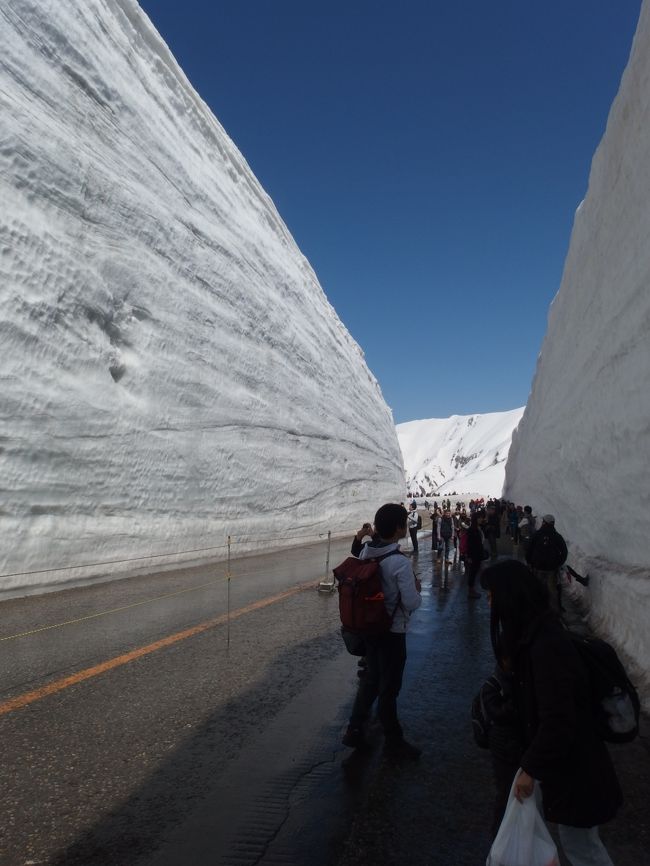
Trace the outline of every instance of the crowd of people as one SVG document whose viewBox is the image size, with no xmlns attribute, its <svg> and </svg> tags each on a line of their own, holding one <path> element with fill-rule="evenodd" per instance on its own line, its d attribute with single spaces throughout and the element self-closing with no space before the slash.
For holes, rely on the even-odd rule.
<svg viewBox="0 0 650 866">
<path fill-rule="evenodd" d="M 565 541 L 555 528 L 555 518 L 552 514 L 543 515 L 540 524 L 531 507 L 495 499 L 471 499 L 467 506 L 459 500 L 452 511 L 451 501 L 443 499 L 440 504 L 434 500 L 432 504 L 425 500 L 424 506 L 431 524 L 431 548 L 438 560 L 448 567 L 456 562 L 466 572 L 468 579 L 468 599 L 481 598 L 474 586 L 478 573 L 485 560 L 497 558 L 497 546 L 500 538 L 507 537 L 511 543 L 513 556 L 524 559 L 539 579 L 544 580 L 548 585 L 552 606 L 557 610 L 562 610 L 560 569 L 567 559 L 567 549 Z M 422 517 L 419 513 L 416 501 L 412 500 L 409 505 L 407 521 L 414 557 L 419 555 L 418 531 L 422 528 Z"/>
<path fill-rule="evenodd" d="M 541 786 L 544 817 L 557 825 L 562 846 L 571 866 L 613 866 L 597 830 L 599 825 L 613 818 L 623 799 L 606 746 L 598 736 L 591 714 L 588 677 L 578 654 L 560 619 L 561 603 L 558 574 L 567 557 L 567 544 L 556 528 L 553 514 L 544 514 L 539 525 L 531 507 L 500 501 L 457 503 L 453 511 L 449 500 L 428 505 L 433 555 L 444 564 L 461 563 L 470 600 L 481 597 L 475 586 L 479 579 L 490 606 L 490 634 L 496 670 L 482 691 L 482 699 L 493 720 L 492 752 L 496 797 L 493 833 L 498 829 L 513 782 L 515 795 L 521 801 L 533 795 L 536 782 Z M 397 759 L 417 759 L 422 751 L 405 739 L 398 717 L 397 702 L 407 657 L 406 638 L 411 616 L 421 604 L 421 588 L 412 566 L 419 555 L 418 527 L 423 525 L 415 500 L 406 509 L 403 504 L 386 504 L 377 511 L 373 526 L 365 523 L 352 541 L 352 555 L 379 565 L 386 609 L 392 621 L 388 632 L 365 637 L 364 667 L 347 730 L 343 738 L 344 745 L 360 750 L 366 746 L 364 728 L 375 700 L 384 735 L 386 752 Z M 497 540 L 508 535 L 514 556 L 497 557 Z M 400 550 L 400 542 L 410 534 L 414 547 L 410 556 Z"/>
</svg>

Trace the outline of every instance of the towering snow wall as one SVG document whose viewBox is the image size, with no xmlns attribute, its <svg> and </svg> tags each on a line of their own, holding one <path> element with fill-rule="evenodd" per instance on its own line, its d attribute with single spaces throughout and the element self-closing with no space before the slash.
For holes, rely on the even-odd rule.
<svg viewBox="0 0 650 866">
<path fill-rule="evenodd" d="M 550 309 L 548 326 L 525 415 L 515 434 L 506 470 L 506 494 L 518 502 L 530 501 L 537 513 L 551 512 L 557 516 L 557 527 L 570 543 L 570 564 L 591 576 L 591 587 L 583 592 L 590 603 L 593 619 L 635 662 L 650 688 L 650 551 L 648 544 L 648 515 L 650 511 L 650 165 L 650 5 L 644 2 L 630 60 L 609 116 L 606 132 L 593 160 L 587 196 L 577 212 L 560 289 Z"/>
<path fill-rule="evenodd" d="M 523 407 L 509 411 L 406 422 L 396 427 L 405 467 L 407 492 L 424 495 L 453 493 L 500 497 L 503 488 L 505 469 L 513 432 L 522 417 Z"/>
<path fill-rule="evenodd" d="M 94 576 L 162 567 L 191 559 L 223 556 L 228 533 L 237 552 L 299 542 L 358 525 L 383 501 L 403 497 L 403 468 L 392 417 L 360 350 L 341 323 L 273 205 L 232 142 L 189 83 L 135 0 L 6 0 L 0 16 L 0 293 L 2 334 L 0 412 L 0 591 L 22 591 Z M 154 557 L 83 568 L 70 566 Z"/>
</svg>

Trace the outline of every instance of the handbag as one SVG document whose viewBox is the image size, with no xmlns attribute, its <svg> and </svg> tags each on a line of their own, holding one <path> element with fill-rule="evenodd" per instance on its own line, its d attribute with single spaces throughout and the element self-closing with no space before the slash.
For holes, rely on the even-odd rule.
<svg viewBox="0 0 650 866">
<path fill-rule="evenodd" d="M 519 769 L 514 778 L 503 819 L 486 861 L 486 866 L 560 866 L 557 849 L 540 812 L 541 798 L 539 783 L 535 781 L 534 794 L 519 803 L 514 794 L 515 783 L 520 771 Z"/>
</svg>

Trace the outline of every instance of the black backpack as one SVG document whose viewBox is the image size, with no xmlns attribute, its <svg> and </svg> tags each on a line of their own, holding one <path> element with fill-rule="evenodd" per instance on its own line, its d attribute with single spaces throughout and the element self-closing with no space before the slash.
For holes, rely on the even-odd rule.
<svg viewBox="0 0 650 866">
<path fill-rule="evenodd" d="M 535 546 L 533 552 L 531 564 L 533 568 L 543 571 L 554 571 L 559 568 L 563 561 L 563 553 L 557 544 L 552 533 L 545 533 L 534 542 Z"/>
<path fill-rule="evenodd" d="M 629 679 L 625 670 L 613 647 L 604 640 L 594 637 L 586 637 L 571 633 L 572 640 L 588 673 L 592 699 L 592 705 L 597 732 L 602 739 L 611 743 L 623 743 L 632 741 L 639 734 L 640 703 L 637 691 Z"/>
<path fill-rule="evenodd" d="M 485 749 L 489 748 L 489 736 L 492 723 L 488 716 L 483 699 L 483 686 L 473 699 L 471 706 L 471 713 L 472 729 L 475 741 L 479 747 Z M 486 683 L 492 688 L 500 691 L 501 687 L 499 681 L 495 676 L 491 676 Z"/>
</svg>

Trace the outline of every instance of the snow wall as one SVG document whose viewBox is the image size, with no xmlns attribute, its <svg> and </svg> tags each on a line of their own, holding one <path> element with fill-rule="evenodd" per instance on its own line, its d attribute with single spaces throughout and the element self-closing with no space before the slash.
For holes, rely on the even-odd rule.
<svg viewBox="0 0 650 866">
<path fill-rule="evenodd" d="M 590 589 L 575 588 L 587 601 L 594 625 L 624 651 L 644 692 L 645 706 L 650 708 L 650 553 L 648 545 L 648 514 L 650 510 L 650 257 L 650 7 L 647 1 L 643 5 L 631 56 L 609 116 L 606 132 L 593 160 L 587 196 L 577 211 L 561 285 L 550 309 L 548 325 L 526 410 L 514 437 L 506 469 L 505 493 L 510 499 L 531 504 L 538 516 L 551 511 L 570 548 L 569 564 L 591 577 Z"/>
<path fill-rule="evenodd" d="M 133 0 L 11 0 L 3 5 L 0 33 L 0 195 L 0 300 L 2 308 L 0 479 L 0 592 L 19 593 L 225 556 L 227 535 L 233 536 L 233 554 L 314 540 L 327 531 L 342 532 L 371 517 L 381 502 L 403 498 L 403 466 L 392 417 L 362 354 L 328 302 L 310 266 L 236 147 L 189 83 L 145 14 Z"/>
</svg>

